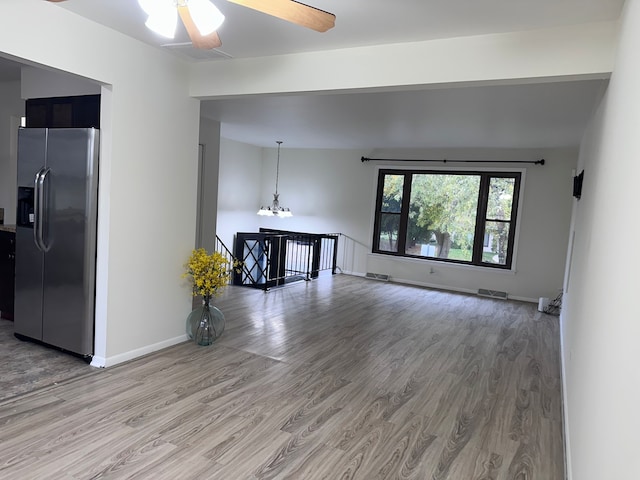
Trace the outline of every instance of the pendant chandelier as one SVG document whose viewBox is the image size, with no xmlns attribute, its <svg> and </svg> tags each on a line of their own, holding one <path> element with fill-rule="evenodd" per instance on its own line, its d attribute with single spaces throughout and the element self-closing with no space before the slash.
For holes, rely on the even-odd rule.
<svg viewBox="0 0 640 480">
<path fill-rule="evenodd" d="M 279 175 L 280 151 L 282 141 L 277 141 L 278 146 L 277 155 L 276 180 L 275 187 L 275 192 L 273 195 L 273 200 L 271 206 L 266 206 L 268 207 L 261 206 L 257 214 L 263 216 L 277 216 L 282 218 L 287 217 L 291 217 L 292 214 L 289 208 L 281 207 L 279 203 L 278 183 Z"/>
</svg>

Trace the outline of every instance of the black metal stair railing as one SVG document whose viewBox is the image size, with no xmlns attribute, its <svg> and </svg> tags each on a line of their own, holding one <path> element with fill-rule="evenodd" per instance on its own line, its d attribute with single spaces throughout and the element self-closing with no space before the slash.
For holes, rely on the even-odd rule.
<svg viewBox="0 0 640 480">
<path fill-rule="evenodd" d="M 234 272 L 233 279 L 233 284 L 268 290 L 273 287 L 300 280 L 310 280 L 318 277 L 321 271 L 330 271 L 334 275 L 336 271 L 338 240 L 338 234 L 315 234 L 265 229 L 260 229 L 259 233 L 237 232 L 233 257 L 241 263 L 242 267 Z"/>
<path fill-rule="evenodd" d="M 235 266 L 236 260 L 232 253 L 220 238 L 216 234 L 215 246 L 215 250 L 224 256 L 228 263 L 230 267 Z M 229 284 L 233 284 L 233 277 L 231 274 L 229 277 Z M 237 268 L 241 268 L 240 264 Z"/>
</svg>

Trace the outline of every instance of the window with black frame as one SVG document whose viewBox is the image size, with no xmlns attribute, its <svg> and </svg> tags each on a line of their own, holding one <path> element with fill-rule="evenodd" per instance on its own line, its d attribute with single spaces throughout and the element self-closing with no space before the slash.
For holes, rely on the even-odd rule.
<svg viewBox="0 0 640 480">
<path fill-rule="evenodd" d="M 521 176 L 520 172 L 433 171 L 417 170 L 379 170 L 373 245 L 373 252 L 378 253 L 508 269 L 511 268 L 515 235 L 516 216 Z"/>
</svg>

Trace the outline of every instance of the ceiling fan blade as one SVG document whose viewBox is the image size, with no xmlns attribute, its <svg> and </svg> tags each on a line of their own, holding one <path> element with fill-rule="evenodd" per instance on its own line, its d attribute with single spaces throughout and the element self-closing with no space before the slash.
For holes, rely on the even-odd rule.
<svg viewBox="0 0 640 480">
<path fill-rule="evenodd" d="M 178 6 L 178 11 L 181 19 L 185 26 L 194 47 L 201 49 L 211 49 L 220 47 L 222 43 L 216 31 L 206 36 L 201 35 L 194 22 L 187 6 Z"/>
<path fill-rule="evenodd" d="M 335 26 L 335 15 L 305 4 L 292 0 L 227 0 L 233 3 L 247 7 L 261 12 L 320 32 L 324 32 Z"/>
</svg>

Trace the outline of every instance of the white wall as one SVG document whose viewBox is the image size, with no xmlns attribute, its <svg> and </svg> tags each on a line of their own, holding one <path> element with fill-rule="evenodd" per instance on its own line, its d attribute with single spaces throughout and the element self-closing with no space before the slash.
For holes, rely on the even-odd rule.
<svg viewBox="0 0 640 480">
<path fill-rule="evenodd" d="M 64 72 L 47 70 L 48 69 L 26 66 L 21 69 L 21 93 L 23 99 L 57 97 L 87 95 L 101 94 L 101 89 L 100 85 L 93 81 L 81 78 Z"/>
<path fill-rule="evenodd" d="M 185 319 L 191 308 L 190 288 L 181 277 L 183 266 L 194 243 L 196 198 L 199 102 L 188 95 L 187 65 L 165 53 L 75 15 L 52 3 L 39 0 L 3 0 L 0 4 L 0 49 L 13 58 L 24 59 L 33 66 L 41 65 L 65 71 L 109 86 L 102 89 L 103 97 L 100 172 L 96 322 L 96 361 L 100 364 L 113 364 L 183 340 Z"/>
<path fill-rule="evenodd" d="M 17 194 L 16 179 L 16 159 L 17 125 L 10 124 L 24 114 L 24 102 L 20 97 L 20 82 L 0 82 L 0 207 L 4 208 L 4 224 L 15 224 Z"/>
<path fill-rule="evenodd" d="M 515 272 L 504 272 L 493 269 L 444 265 L 440 262 L 418 261 L 371 254 L 373 212 L 378 167 L 398 167 L 403 165 L 380 162 L 361 163 L 361 156 L 372 156 L 370 152 L 350 150 L 318 150 L 281 148 L 279 188 L 281 206 L 292 208 L 293 218 L 260 217 L 254 214 L 260 204 L 270 203 L 275 186 L 277 148 L 263 149 L 262 177 L 257 177 L 259 149 L 223 139 L 221 162 L 218 230 L 224 233 L 225 243 L 236 231 L 256 231 L 260 227 L 318 233 L 341 233 L 338 263 L 342 271 L 362 275 L 369 271 L 390 274 L 396 281 L 476 292 L 478 288 L 507 291 L 511 297 L 536 301 L 539 296 L 555 297 L 562 285 L 571 211 L 572 187 L 572 173 L 577 161 L 577 149 L 503 150 L 436 150 L 403 152 L 377 151 L 373 158 L 442 158 L 504 160 L 546 160 L 546 166 L 510 166 L 526 170 L 519 223 L 520 229 Z M 252 193 L 253 184 L 261 194 L 258 199 Z M 246 196 L 238 199 L 239 192 L 247 192 Z M 509 166 L 494 164 L 495 169 Z M 416 169 L 416 164 L 412 163 L 407 167 Z"/>
<path fill-rule="evenodd" d="M 612 69 L 618 32 L 617 21 L 537 30 L 387 45 L 380 45 L 315 52 L 194 64 L 190 81 L 190 93 L 199 98 L 214 98 L 227 96 L 276 93 L 338 91 L 370 91 L 378 89 L 399 89 L 420 86 L 508 84 L 575 78 L 606 78 Z M 289 150 L 284 137 L 279 194 L 281 204 L 292 209 L 294 217 L 290 219 L 260 218 L 257 226 L 305 231 L 342 232 L 348 237 L 342 242 L 346 247 L 339 255 L 343 271 L 360 274 L 370 271 L 390 274 L 398 281 L 476 292 L 478 288 L 507 291 L 510 297 L 534 301 L 540 296 L 555 297 L 561 287 L 571 208 L 571 173 L 577 161 L 577 151 L 568 150 L 515 152 L 527 156 L 546 156 L 550 163 L 543 168 L 527 168 L 524 205 L 520 224 L 522 232 L 515 273 L 479 268 L 431 265 L 426 262 L 402 261 L 371 255 L 371 228 L 375 168 L 363 169 L 358 162 L 361 155 L 371 156 L 371 152 L 309 151 Z M 227 231 L 249 230 L 255 223 L 252 211 L 236 206 L 237 212 L 221 209 L 218 225 Z M 270 202 L 273 191 L 276 149 L 264 149 L 264 174 L 261 179 L 260 198 L 251 208 Z M 477 158 L 480 153 L 498 159 L 510 159 L 514 152 L 490 150 L 459 153 Z M 223 188 L 235 185 L 247 193 L 246 182 L 232 182 Z M 456 152 L 444 151 L 436 157 L 451 158 Z M 379 69 L 382 57 L 386 68 Z M 226 178 L 221 169 L 221 183 Z M 326 76 L 327 71 L 340 73 Z M 423 153 L 431 158 L 433 151 Z"/>
<path fill-rule="evenodd" d="M 293 214 L 292 218 L 262 217 L 256 214 L 259 207 L 270 205 L 273 199 L 276 177 L 277 148 L 260 148 L 222 138 L 219 192 L 218 234 L 228 248 L 232 248 L 235 232 L 257 232 L 260 227 L 316 233 L 343 233 L 349 237 L 341 239 L 340 266 L 345 272 L 365 272 L 366 253 L 371 250 L 368 230 L 369 206 L 374 199 L 373 192 L 369 190 L 372 181 L 371 172 L 362 168 L 359 158 L 367 152 L 344 150 L 321 150 L 287 149 L 285 145 L 281 146 L 279 183 L 280 205 L 291 208 Z M 364 210 L 366 219 L 360 218 Z"/>
<path fill-rule="evenodd" d="M 503 271 L 489 268 L 453 266 L 435 262 L 399 261 L 383 255 L 370 255 L 368 259 L 368 271 L 390 274 L 392 278 L 421 285 L 440 286 L 475 293 L 480 288 L 507 292 L 510 298 L 533 301 L 542 296 L 554 298 L 562 287 L 563 269 L 570 222 L 572 190 L 572 173 L 577 161 L 577 149 L 464 149 L 460 150 L 429 150 L 417 157 L 414 153 L 399 158 L 445 158 L 452 159 L 521 161 L 545 159 L 546 165 L 473 164 L 479 167 L 493 169 L 525 169 L 519 216 L 514 271 Z M 398 158 L 390 152 L 380 152 L 379 158 Z M 468 168 L 468 166 L 453 164 L 454 168 Z M 416 168 L 415 163 L 408 168 Z"/>
<path fill-rule="evenodd" d="M 371 240 L 369 230 L 372 203 L 375 199 L 372 170 L 362 163 L 360 159 L 369 152 L 355 150 L 303 149 L 287 149 L 286 142 L 282 144 L 280 156 L 279 197 L 281 206 L 290 208 L 293 214 L 292 218 L 259 217 L 261 227 L 313 233 L 341 233 L 346 236 L 339 241 L 339 265 L 342 271 L 356 274 L 366 272 L 366 253 L 370 251 Z M 270 202 L 274 196 L 277 156 L 277 148 L 268 149 L 264 153 L 264 171 L 261 187 L 263 203 Z"/>
<path fill-rule="evenodd" d="M 220 165 L 218 189 L 218 210 L 216 232 L 227 248 L 233 250 L 235 232 L 256 232 L 259 225 L 259 217 L 256 213 L 260 206 L 260 201 L 264 203 L 267 199 L 263 200 L 261 193 L 262 157 L 263 153 L 261 148 L 221 138 L 220 157 Z"/>
<path fill-rule="evenodd" d="M 467 82 L 486 83 L 503 83 L 566 78 L 606 78 L 612 68 L 618 28 L 617 22 L 596 23 L 526 31 L 368 46 L 256 58 L 226 60 L 222 62 L 202 62 L 194 65 L 190 89 L 192 95 L 198 98 L 253 94 L 397 88 Z"/>
<path fill-rule="evenodd" d="M 579 166 L 585 173 L 582 199 L 575 203 L 573 222 L 575 238 L 562 315 L 563 362 L 565 383 L 565 416 L 568 444 L 569 478 L 575 480 L 640 479 L 640 464 L 637 459 L 640 424 L 640 351 L 637 346 L 640 335 L 640 303 L 638 297 L 640 258 L 634 251 L 640 234 L 638 218 L 638 179 L 640 175 L 640 137 L 638 133 L 640 114 L 640 66 L 637 60 L 637 49 L 640 44 L 640 0 L 627 0 L 623 15 L 619 49 L 616 63 L 607 94 L 594 117 L 582 144 Z"/>
</svg>

